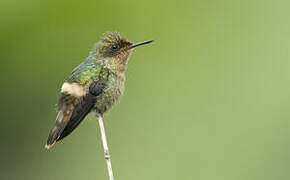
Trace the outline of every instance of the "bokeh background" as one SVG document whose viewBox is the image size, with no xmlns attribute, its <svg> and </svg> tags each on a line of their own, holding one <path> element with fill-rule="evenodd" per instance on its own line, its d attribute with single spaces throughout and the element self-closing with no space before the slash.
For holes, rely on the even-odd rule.
<svg viewBox="0 0 290 180">
<path fill-rule="evenodd" d="M 289 51 L 290 45 L 289 2 L 281 0 L 274 1 L 266 0 L 180 0 L 158 1 L 154 0 L 138 1 L 88 1 L 52 0 L 48 1 L 30 0 L 0 0 L 0 78 L 1 110 L 0 180 L 27 180 L 84 179 L 89 180 L 108 179 L 98 125 L 94 117 L 87 118 L 73 134 L 48 151 L 44 149 L 45 141 L 56 116 L 55 107 L 62 82 L 75 66 L 85 59 L 89 50 L 105 31 L 118 31 L 133 41 L 156 39 L 155 43 L 138 49 L 132 54 L 127 75 L 126 91 L 120 102 L 105 117 L 105 124 L 111 153 L 114 172 L 117 180 L 161 180 L 214 180 L 290 180 L 290 55 Z"/>
</svg>

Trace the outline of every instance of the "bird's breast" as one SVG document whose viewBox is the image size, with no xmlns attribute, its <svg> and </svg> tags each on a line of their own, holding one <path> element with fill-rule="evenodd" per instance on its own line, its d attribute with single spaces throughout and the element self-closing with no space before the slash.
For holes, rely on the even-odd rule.
<svg viewBox="0 0 290 180">
<path fill-rule="evenodd" d="M 103 92 L 98 98 L 96 105 L 96 110 L 101 112 L 100 113 L 102 114 L 109 110 L 119 99 L 122 94 L 124 93 L 125 87 L 125 75 L 123 74 L 119 75 L 117 75 L 111 76 L 108 80 L 107 86 L 104 88 Z"/>
</svg>

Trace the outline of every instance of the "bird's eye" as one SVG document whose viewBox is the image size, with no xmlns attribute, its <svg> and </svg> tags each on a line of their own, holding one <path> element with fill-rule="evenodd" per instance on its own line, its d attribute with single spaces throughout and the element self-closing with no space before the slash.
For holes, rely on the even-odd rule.
<svg viewBox="0 0 290 180">
<path fill-rule="evenodd" d="M 110 48 L 113 50 L 117 50 L 119 47 L 116 45 L 112 45 Z"/>
</svg>

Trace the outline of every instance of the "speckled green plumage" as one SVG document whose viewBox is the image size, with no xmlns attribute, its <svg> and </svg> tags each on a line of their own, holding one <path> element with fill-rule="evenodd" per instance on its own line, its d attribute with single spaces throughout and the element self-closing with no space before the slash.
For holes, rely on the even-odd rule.
<svg viewBox="0 0 290 180">
<path fill-rule="evenodd" d="M 119 73 L 113 70 L 108 68 L 108 64 L 105 63 L 110 60 L 109 58 L 105 59 L 97 59 L 94 57 L 89 56 L 85 61 L 76 68 L 66 80 L 66 82 L 77 83 L 85 87 L 87 91 L 91 83 L 95 81 L 104 82 L 105 86 L 102 94 L 98 98 L 97 102 L 96 107 L 102 113 L 106 112 L 117 100 L 124 90 L 124 86 L 125 76 L 124 71 L 123 73 Z"/>
<path fill-rule="evenodd" d="M 83 86 L 89 85 L 92 81 L 98 78 L 100 74 L 100 72 L 103 66 L 101 63 L 93 62 L 91 57 L 88 57 L 86 60 L 77 67 L 75 68 L 71 74 L 66 80 L 68 82 L 73 82 L 78 83 Z"/>
</svg>

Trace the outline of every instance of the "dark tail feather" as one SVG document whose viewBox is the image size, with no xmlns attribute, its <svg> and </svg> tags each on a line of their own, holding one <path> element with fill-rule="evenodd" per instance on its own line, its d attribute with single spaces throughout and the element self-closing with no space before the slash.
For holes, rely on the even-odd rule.
<svg viewBox="0 0 290 180">
<path fill-rule="evenodd" d="M 64 129 L 57 140 L 55 141 L 59 141 L 61 140 L 67 136 L 81 123 L 84 118 L 83 116 L 83 118 L 76 120 L 78 121 L 72 122 L 70 121 Z"/>
<path fill-rule="evenodd" d="M 62 111 L 61 110 L 58 114 L 55 124 L 55 125 L 51 130 L 47 140 L 47 142 L 45 146 L 46 150 L 47 149 L 51 148 L 60 136 L 63 131 L 65 128 L 68 122 L 68 115 L 63 115 Z"/>
<path fill-rule="evenodd" d="M 96 102 L 96 97 L 90 94 L 89 94 L 84 97 L 84 98 L 75 108 L 72 114 L 70 119 L 65 128 L 62 132 L 57 140 L 58 141 L 64 138 L 72 132 L 82 121 L 86 116 L 92 109 L 94 106 Z"/>
</svg>

